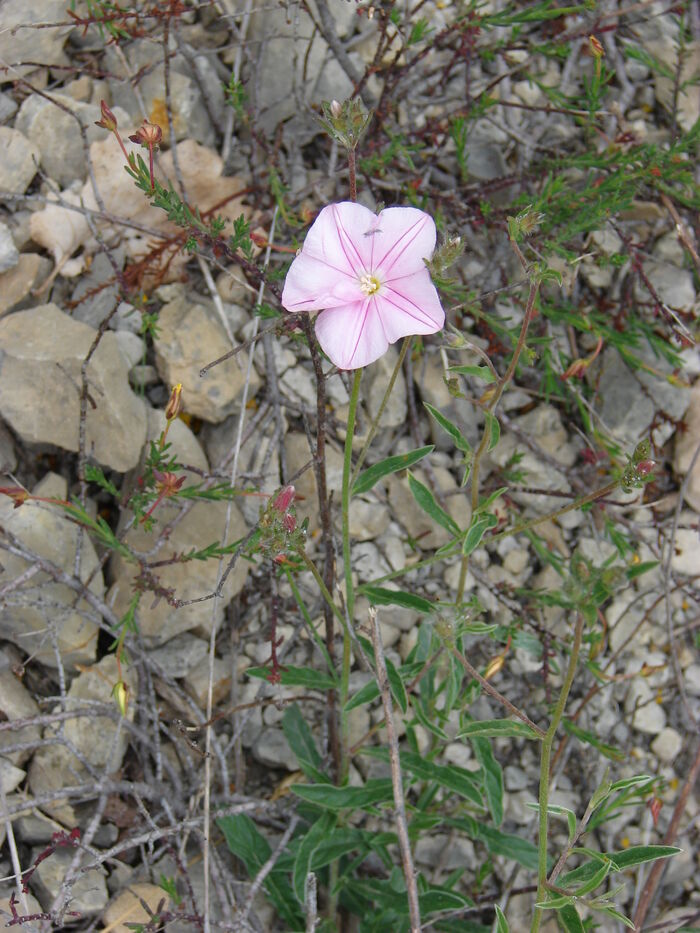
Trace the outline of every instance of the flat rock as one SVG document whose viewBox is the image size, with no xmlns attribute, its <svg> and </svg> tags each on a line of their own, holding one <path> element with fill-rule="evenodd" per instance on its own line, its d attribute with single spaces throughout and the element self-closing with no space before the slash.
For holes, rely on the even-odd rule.
<svg viewBox="0 0 700 933">
<path fill-rule="evenodd" d="M 675 432 L 675 450 L 673 463 L 674 469 L 679 476 L 685 477 L 691 467 L 695 451 L 700 443 L 700 379 L 694 385 L 689 394 L 689 405 L 684 417 L 684 430 Z M 700 456 L 698 456 L 690 474 L 685 481 L 684 490 L 684 497 L 686 501 L 696 512 L 700 512 Z"/>
<path fill-rule="evenodd" d="M 628 714 L 632 714 L 632 727 L 640 732 L 657 735 L 663 730 L 666 724 L 666 714 L 662 706 L 656 702 L 656 696 L 647 682 L 639 676 L 630 685 L 625 701 L 625 710 Z"/>
<path fill-rule="evenodd" d="M 184 632 L 150 652 L 150 659 L 157 663 L 166 675 L 176 679 L 184 677 L 208 655 L 208 642 L 187 632 Z"/>
<path fill-rule="evenodd" d="M 692 274 L 689 270 L 681 269 L 670 263 L 651 260 L 644 264 L 645 272 L 653 288 L 661 301 L 677 311 L 692 311 L 696 302 L 696 296 Z M 638 299 L 647 302 L 652 301 L 653 297 L 642 280 L 638 278 L 635 283 L 635 294 Z"/>
<path fill-rule="evenodd" d="M 10 315 L 0 321 L 0 407 L 6 420 L 26 443 L 49 443 L 74 452 L 79 448 L 79 399 L 81 366 L 96 336 L 95 329 L 72 319 L 52 303 Z M 144 403 L 131 390 L 128 380 L 128 369 L 113 333 L 105 333 L 87 368 L 90 398 L 95 405 L 88 404 L 86 422 L 86 452 L 100 463 L 120 471 L 126 471 L 136 464 L 145 440 L 146 416 Z"/>
<path fill-rule="evenodd" d="M 17 457 L 12 436 L 0 420 L 0 474 L 5 474 L 14 472 L 17 466 Z"/>
<path fill-rule="evenodd" d="M 10 228 L 4 223 L 0 222 L 0 274 L 1 274 L 15 267 L 19 261 L 19 253 L 13 239 Z"/>
<path fill-rule="evenodd" d="M 651 743 L 651 750 L 660 760 L 666 763 L 672 763 L 680 752 L 683 745 L 683 738 L 675 729 L 665 726 Z"/>
<path fill-rule="evenodd" d="M 12 913 L 10 907 L 10 897 L 4 897 L 0 899 L 0 919 L 10 921 L 12 917 Z M 41 906 L 32 894 L 28 893 L 24 897 L 26 900 L 26 911 L 29 913 L 41 913 Z M 20 915 L 24 915 L 25 903 L 20 899 L 20 904 L 16 909 Z M 9 923 L 3 923 L 3 927 L 7 927 Z M 25 929 L 31 930 L 33 928 L 25 926 Z"/>
<path fill-rule="evenodd" d="M 72 310 L 72 317 L 96 329 L 119 302 L 119 287 L 112 264 L 105 253 L 101 252 L 95 255 L 89 269 L 85 275 L 81 276 L 72 295 L 72 301 L 81 302 Z M 112 257 L 121 269 L 124 259 L 124 249 L 112 250 Z M 119 331 L 118 311 L 110 321 L 111 328 Z M 138 325 L 141 321 L 141 315 L 136 313 L 133 321 Z"/>
<path fill-rule="evenodd" d="M 0 612 L 0 628 L 4 638 L 12 641 L 38 661 L 52 667 L 58 665 L 50 633 L 55 633 L 57 649 L 66 668 L 71 671 L 76 665 L 93 663 L 96 653 L 98 626 L 87 603 L 83 599 L 75 606 L 76 594 L 67 585 L 53 582 L 45 573 L 37 573 L 17 592 L 7 597 Z M 16 510 L 9 498 L 0 499 L 0 523 L 19 540 L 28 551 L 73 575 L 79 527 L 67 519 L 59 506 L 29 501 Z M 92 576 L 89 589 L 98 596 L 102 594 L 103 582 L 95 550 L 90 537 L 83 535 L 80 577 L 86 581 Z M 5 584 L 25 573 L 32 562 L 6 552 L 3 556 L 3 580 Z M 48 491 L 40 486 L 35 491 L 39 496 Z M 48 620 L 46 606 L 52 606 Z"/>
<path fill-rule="evenodd" d="M 320 525 L 316 479 L 312 465 L 301 476 L 297 477 L 294 484 L 298 494 L 304 497 L 295 503 L 298 520 L 309 518 L 309 531 L 315 531 Z M 293 475 L 307 463 L 311 457 L 308 441 L 304 433 L 290 432 L 284 440 L 288 474 Z M 339 501 L 342 485 L 343 455 L 328 443 L 326 449 L 326 478 L 328 493 L 333 492 L 335 501 Z"/>
<path fill-rule="evenodd" d="M 615 349 L 609 347 L 603 354 L 600 377 L 598 383 L 598 403 L 603 425 L 614 433 L 616 437 L 632 446 L 639 442 L 645 435 L 655 415 L 655 403 L 643 390 L 634 373 L 629 369 Z"/>
<path fill-rule="evenodd" d="M 222 325 L 212 310 L 201 304 L 192 304 L 184 296 L 167 304 L 161 309 L 158 319 L 158 336 L 154 341 L 157 369 L 167 385 L 183 384 L 182 398 L 184 410 L 209 422 L 220 423 L 232 412 L 244 386 L 248 359 L 244 351 L 212 369 L 203 377 L 199 376 L 201 368 L 224 354 L 232 347 Z M 252 398 L 261 383 L 257 373 L 252 369 L 248 397 Z"/>
<path fill-rule="evenodd" d="M 53 93 L 50 100 L 38 94 L 32 94 L 23 101 L 16 119 L 15 128 L 23 133 L 39 150 L 43 169 L 52 179 L 64 188 L 76 179 L 84 180 L 87 173 L 87 163 L 79 123 L 85 128 L 88 144 L 107 138 L 108 131 L 94 124 L 101 118 L 100 106 L 79 101 L 68 95 Z M 128 122 L 128 115 L 118 109 L 115 115 L 121 128 Z"/>
<path fill-rule="evenodd" d="M 27 305 L 35 303 L 31 293 L 46 280 L 52 269 L 51 261 L 37 253 L 23 253 L 19 255 L 17 264 L 0 275 L 0 316 L 12 310 L 18 310 Z"/>
<path fill-rule="evenodd" d="M 206 709 L 207 701 L 209 677 L 209 659 L 206 657 L 201 660 L 188 672 L 185 683 L 186 688 L 201 710 Z M 231 658 L 223 659 L 215 657 L 213 668 L 213 705 L 217 705 L 229 695 L 231 687 L 232 675 L 232 667 Z"/>
<path fill-rule="evenodd" d="M 73 27 L 67 26 L 48 28 L 30 28 L 35 23 L 49 23 L 66 22 L 65 12 L 66 8 L 65 0 L 3 0 L 2 9 L 2 30 L 0 34 L 0 61 L 13 66 L 19 75 L 25 76 L 36 69 L 36 64 L 22 64 L 26 62 L 59 65 L 69 64 L 63 48 L 66 39 Z M 1 80 L 6 81 L 7 77 L 3 75 Z M 21 27 L 13 32 L 15 26 Z"/>
<path fill-rule="evenodd" d="M 29 882 L 31 888 L 45 911 L 49 910 L 61 890 L 76 852 L 72 848 L 58 848 L 50 857 L 45 859 L 38 865 Z M 105 878 L 98 868 L 81 873 L 79 867 L 70 886 L 70 908 L 85 917 L 94 916 L 104 909 L 108 901 L 108 894 Z M 36 858 L 43 849 L 38 848 L 32 852 L 32 859 Z M 86 863 L 92 858 L 86 854 L 84 859 Z"/>
<path fill-rule="evenodd" d="M 367 398 L 367 408 L 371 417 L 375 417 L 383 398 L 396 363 L 398 357 L 398 353 L 395 347 L 390 347 L 388 351 L 372 365 L 368 374 L 370 378 L 370 386 Z M 379 422 L 380 429 L 389 429 L 404 425 L 407 417 L 407 399 L 405 378 L 402 371 L 400 371 Z"/>
<path fill-rule="evenodd" d="M 3 757 L 0 757 L 0 782 L 4 794 L 9 794 L 17 788 L 26 776 L 26 772 L 22 769 L 17 767 Z"/>
<path fill-rule="evenodd" d="M 162 645 L 181 632 L 199 628 L 208 634 L 215 619 L 221 620 L 225 607 L 242 589 L 248 573 L 248 563 L 240 559 L 227 579 L 221 600 L 217 600 L 215 617 L 213 601 L 209 600 L 174 609 L 163 599 L 156 601 L 148 594 L 142 599 L 138 611 L 139 626 L 143 638 L 152 646 Z M 188 508 L 183 518 L 174 523 L 168 537 L 162 538 L 157 549 L 148 560 L 167 559 L 175 553 L 184 553 L 220 542 L 224 530 L 228 503 L 221 501 L 198 501 Z M 173 592 L 182 601 L 211 593 L 217 584 L 218 560 L 207 560 L 168 564 L 154 571 L 162 587 Z M 177 420 L 172 425 L 167 438 L 178 461 L 204 471 L 210 469 L 207 459 L 196 438 L 182 421 Z M 150 552 L 163 529 L 178 516 L 181 506 L 171 501 L 163 501 L 155 511 L 153 529 L 147 533 L 140 524 L 129 531 L 125 540 L 137 552 Z M 109 594 L 116 613 L 121 616 L 127 609 L 133 596 L 137 567 L 115 555 L 111 565 L 114 582 Z M 245 536 L 248 529 L 236 505 L 232 503 L 228 541 L 235 541 Z M 148 439 L 158 440 L 165 423 L 164 414 L 150 410 L 148 418 Z M 201 476 L 191 473 L 186 483 L 201 482 Z"/>
<path fill-rule="evenodd" d="M 161 887 L 147 883 L 131 883 L 112 900 L 105 911 L 103 917 L 105 928 L 110 933 L 131 933 L 134 924 L 147 924 L 152 917 L 145 909 L 142 902 L 146 903 L 153 915 L 164 898 L 166 910 L 169 906 L 169 900 Z"/>
<path fill-rule="evenodd" d="M 23 720 L 40 714 L 39 706 L 13 671 L 11 661 L 5 652 L 0 652 L 0 709 L 4 721 Z M 22 765 L 32 755 L 29 748 L 14 752 L 4 752 L 6 748 L 12 745 L 36 742 L 40 739 L 41 731 L 38 726 L 28 725 L 19 728 L 0 732 L 0 751 L 6 760 L 17 766 Z"/>
<path fill-rule="evenodd" d="M 671 567 L 677 573 L 695 577 L 698 573 L 698 567 L 700 567 L 700 538 L 697 531 L 698 516 L 687 510 L 681 513 L 680 522 L 682 526 L 677 529 L 674 541 L 674 551 L 671 561 Z"/>
<path fill-rule="evenodd" d="M 297 757 L 291 749 L 281 729 L 273 728 L 264 728 L 252 745 L 252 751 L 255 758 L 262 764 L 268 767 L 293 771 L 298 770 L 299 766 Z"/>
<path fill-rule="evenodd" d="M 0 162 L 0 192 L 17 195 L 22 194 L 27 190 L 38 169 L 40 161 L 40 152 L 37 146 L 18 130 L 10 127 L 0 126 L 0 149 L 3 153 L 3 158 Z"/>
<path fill-rule="evenodd" d="M 93 768 L 111 773 L 118 771 L 127 748 L 129 734 L 115 718 L 104 716 L 78 716 L 65 721 L 65 737 Z M 89 779 L 89 770 L 64 744 L 42 746 L 35 754 L 29 768 L 29 788 L 36 797 Z M 97 702 L 117 708 L 111 691 L 119 679 L 119 669 L 114 654 L 106 655 L 98 664 L 85 669 L 73 682 L 68 691 L 66 706 L 67 710 L 84 708 L 86 704 Z M 56 798 L 40 808 L 46 813 L 66 825 L 75 825 L 77 821 L 73 806 L 66 799 Z M 126 682 L 131 698 L 135 697 L 137 684 L 135 670 L 132 666 L 122 665 L 121 677 Z M 127 705 L 127 718 L 133 721 L 135 702 Z M 57 727 L 48 726 L 45 735 L 50 736 L 57 732 Z"/>
</svg>

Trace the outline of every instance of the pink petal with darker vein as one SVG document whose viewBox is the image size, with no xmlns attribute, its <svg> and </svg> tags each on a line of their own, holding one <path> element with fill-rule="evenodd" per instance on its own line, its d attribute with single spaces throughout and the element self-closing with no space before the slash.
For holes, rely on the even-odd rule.
<svg viewBox="0 0 700 933">
<path fill-rule="evenodd" d="M 325 353 L 338 368 L 347 370 L 360 368 L 374 361 L 384 354 L 388 347 L 388 340 L 377 307 L 377 299 L 369 298 L 364 301 L 323 311 L 316 319 L 316 334 L 320 344 Z"/>
</svg>

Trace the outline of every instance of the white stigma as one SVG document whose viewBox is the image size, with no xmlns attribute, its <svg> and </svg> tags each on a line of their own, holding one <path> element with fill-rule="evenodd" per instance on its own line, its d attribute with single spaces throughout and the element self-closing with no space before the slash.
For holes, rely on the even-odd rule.
<svg viewBox="0 0 700 933">
<path fill-rule="evenodd" d="M 381 284 L 377 277 L 369 273 L 365 273 L 360 276 L 359 282 L 362 292 L 367 296 L 374 295 L 379 289 Z"/>
</svg>

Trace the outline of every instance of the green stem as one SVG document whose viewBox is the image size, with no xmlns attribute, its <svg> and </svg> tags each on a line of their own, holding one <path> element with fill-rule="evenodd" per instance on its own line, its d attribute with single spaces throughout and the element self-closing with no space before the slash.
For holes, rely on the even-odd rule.
<svg viewBox="0 0 700 933">
<path fill-rule="evenodd" d="M 567 671 L 549 727 L 542 742 L 540 772 L 539 801 L 538 869 L 537 903 L 542 903 L 546 898 L 547 860 L 548 803 L 550 780 L 550 763 L 552 747 L 556 732 L 562 717 L 575 674 L 582 641 L 584 622 L 583 613 L 579 611 L 576 623 L 572 648 Z M 531 928 L 531 933 L 537 933 L 541 922 L 542 908 L 536 908 Z"/>
<path fill-rule="evenodd" d="M 354 371 L 348 414 L 344 452 L 344 461 L 342 487 L 342 531 L 346 610 L 346 618 L 343 630 L 343 651 L 340 698 L 342 759 L 342 784 L 346 779 L 349 767 L 348 753 L 349 737 L 349 724 L 345 709 L 349 693 L 349 682 L 352 652 L 350 633 L 350 628 L 354 623 L 354 590 L 352 576 L 350 541 L 350 512 L 352 457 L 352 446 L 362 370 L 358 369 Z"/>
<path fill-rule="evenodd" d="M 487 541 L 495 541 L 501 538 L 520 533 L 547 521 L 555 519 L 567 513 L 605 496 L 615 490 L 619 484 L 619 480 L 614 480 L 604 486 L 575 500 L 567 505 L 551 513 L 531 519 L 489 537 Z"/>
<path fill-rule="evenodd" d="M 373 420 L 367 437 L 358 457 L 350 482 L 351 490 L 357 478 L 371 443 L 375 436 L 378 429 L 380 420 L 392 391 L 409 347 L 412 339 L 411 337 L 406 337 L 403 342 L 400 352 L 383 397 L 376 415 Z"/>
<path fill-rule="evenodd" d="M 315 564 L 304 551 L 299 551 L 300 554 L 307 568 L 312 574 L 326 602 L 334 614 L 339 620 L 344 627 L 345 625 L 345 618 L 334 601 L 318 569 Z"/>
<path fill-rule="evenodd" d="M 526 308 L 518 340 L 509 365 L 502 379 L 498 382 L 485 410 L 493 414 L 504 391 L 514 374 L 520 357 L 524 348 L 528 329 L 534 316 L 536 300 L 539 289 L 539 281 L 534 279 L 530 283 L 530 289 Z M 471 473 L 471 498 L 472 516 L 477 512 L 479 494 L 479 472 L 481 459 L 486 450 L 491 431 L 487 425 L 482 436 L 481 441 L 474 456 Z M 462 602 L 466 583 L 469 559 L 469 555 L 463 555 L 461 563 L 456 602 L 458 604 Z"/>
</svg>

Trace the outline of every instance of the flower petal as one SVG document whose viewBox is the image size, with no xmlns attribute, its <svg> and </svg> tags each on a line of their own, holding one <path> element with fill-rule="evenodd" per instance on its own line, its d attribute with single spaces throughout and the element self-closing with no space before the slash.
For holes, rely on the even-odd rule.
<svg viewBox="0 0 700 933">
<path fill-rule="evenodd" d="M 373 252 L 371 259 L 372 269 L 382 281 L 390 281 L 395 278 L 416 272 L 425 268 L 423 260 L 430 258 L 434 250 L 436 241 L 436 229 L 433 219 L 423 211 L 409 207 L 396 207 L 383 210 L 375 220 L 379 232 L 371 236 Z"/>
<path fill-rule="evenodd" d="M 389 343 L 378 312 L 376 298 L 368 298 L 363 301 L 323 311 L 317 318 L 315 328 L 318 340 L 325 353 L 338 368 L 346 370 L 361 368 L 376 360 L 386 352 Z"/>
<path fill-rule="evenodd" d="M 403 336 L 415 334 L 430 334 L 438 331 L 444 326 L 445 316 L 437 291 L 426 268 L 418 272 L 383 285 L 376 299 L 378 310 L 387 339 L 391 344 Z"/>
<path fill-rule="evenodd" d="M 293 261 L 287 274 L 281 300 L 283 307 L 292 312 L 318 310 L 347 304 L 364 298 L 356 275 L 330 266 L 322 260 L 314 257 L 303 251 Z"/>
<path fill-rule="evenodd" d="M 378 219 L 368 208 L 354 202 L 342 202 L 328 206 L 322 210 L 307 234 L 303 248 L 303 254 L 309 255 L 324 262 L 333 269 L 358 277 L 364 272 L 370 271 L 368 265 L 371 253 L 371 238 L 364 235 Z"/>
</svg>

